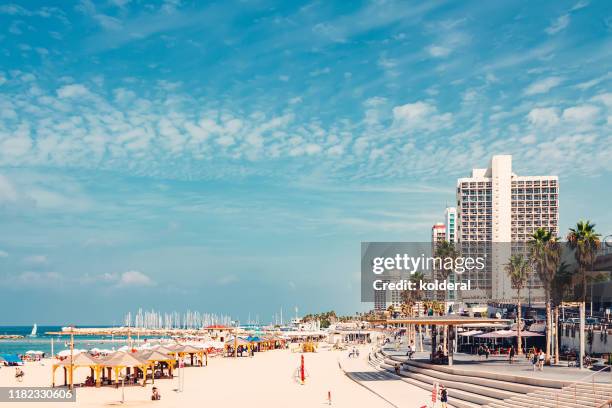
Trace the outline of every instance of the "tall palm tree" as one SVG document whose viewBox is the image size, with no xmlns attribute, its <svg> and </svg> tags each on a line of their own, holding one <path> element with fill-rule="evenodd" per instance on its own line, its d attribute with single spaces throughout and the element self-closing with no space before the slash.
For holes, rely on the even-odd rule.
<svg viewBox="0 0 612 408">
<path fill-rule="evenodd" d="M 440 271 L 444 280 L 447 280 L 452 270 L 446 266 L 450 263 L 444 261 L 448 259 L 452 259 L 452 265 L 455 265 L 455 260 L 459 257 L 459 253 L 452 242 L 444 240 L 437 243 L 435 247 L 434 253 L 435 257 L 442 259 L 442 267 Z M 443 333 L 443 347 L 445 353 L 447 350 L 448 326 L 444 326 Z M 446 314 L 446 305 L 447 293 L 445 290 L 444 295 L 444 314 Z"/>
<path fill-rule="evenodd" d="M 545 294 L 546 318 L 546 353 L 545 360 L 546 364 L 550 364 L 552 332 L 552 324 L 550 300 L 550 296 L 552 279 L 560 261 L 560 246 L 558 245 L 557 238 L 549 231 L 543 228 L 538 228 L 532 235 L 529 244 L 529 256 L 533 264 L 535 270 L 544 288 Z"/>
<path fill-rule="evenodd" d="M 505 270 L 509 277 L 513 286 L 517 291 L 517 354 L 522 354 L 521 329 L 521 291 L 525 286 L 531 267 L 529 260 L 525 258 L 522 254 L 519 254 L 510 256 L 509 263 L 505 266 Z"/>
<path fill-rule="evenodd" d="M 584 326 L 587 292 L 587 268 L 592 268 L 596 256 L 596 252 L 600 245 L 600 234 L 596 233 L 594 224 L 589 221 L 582 220 L 577 223 L 576 228 L 570 228 L 567 237 L 569 247 L 574 250 L 574 256 L 578 265 L 578 271 L 582 280 L 582 303 L 580 313 L 580 367 L 583 368 L 583 363 L 585 347 L 585 337 Z"/>
</svg>

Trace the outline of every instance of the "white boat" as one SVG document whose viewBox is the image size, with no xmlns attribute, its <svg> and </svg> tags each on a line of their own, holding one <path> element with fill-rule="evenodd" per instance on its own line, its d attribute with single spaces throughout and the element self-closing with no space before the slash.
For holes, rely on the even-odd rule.
<svg viewBox="0 0 612 408">
<path fill-rule="evenodd" d="M 33 326 L 31 333 L 29 336 L 30 337 L 37 337 L 37 325 L 36 322 Z"/>
</svg>

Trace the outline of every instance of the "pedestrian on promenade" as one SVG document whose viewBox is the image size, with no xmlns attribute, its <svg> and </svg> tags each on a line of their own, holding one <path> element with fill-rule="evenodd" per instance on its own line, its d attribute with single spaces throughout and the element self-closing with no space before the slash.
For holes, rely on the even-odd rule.
<svg viewBox="0 0 612 408">
<path fill-rule="evenodd" d="M 442 405 L 442 408 L 447 408 L 448 396 L 448 394 L 446 388 L 445 389 L 444 385 L 440 385 L 440 401 Z"/>
<path fill-rule="evenodd" d="M 512 364 L 515 356 L 515 351 L 514 346 L 511 346 L 509 350 L 509 363 Z"/>
<path fill-rule="evenodd" d="M 489 347 L 487 346 L 485 346 L 485 356 L 487 361 L 489 359 L 490 351 Z"/>
<path fill-rule="evenodd" d="M 544 350 L 540 350 L 539 357 L 538 355 L 539 365 L 539 371 L 543 371 L 543 368 L 545 360 L 545 355 L 543 351 Z"/>
<path fill-rule="evenodd" d="M 534 351 L 530 353 L 531 357 L 531 361 L 534 373 L 536 370 L 537 365 L 538 367 L 538 355 L 536 351 L 534 349 Z"/>
</svg>

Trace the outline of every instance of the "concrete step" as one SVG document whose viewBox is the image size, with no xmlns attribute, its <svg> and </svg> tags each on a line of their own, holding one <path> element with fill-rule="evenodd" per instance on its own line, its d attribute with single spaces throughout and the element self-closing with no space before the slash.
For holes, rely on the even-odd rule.
<svg viewBox="0 0 612 408">
<path fill-rule="evenodd" d="M 447 388 L 448 393 L 449 397 L 449 404 L 458 407 L 457 403 L 469 403 L 476 406 L 480 406 L 498 401 L 501 401 L 495 399 L 463 391 L 450 388 Z M 416 386 L 431 392 L 432 386 L 430 383 L 425 383 L 421 381 L 411 378 L 402 378 L 402 381 Z"/>
<path fill-rule="evenodd" d="M 596 393 L 590 392 L 576 392 L 576 393 L 572 390 L 565 390 L 560 393 L 541 392 L 537 393 L 547 398 L 564 399 L 562 400 L 568 399 L 577 400 L 587 402 L 593 402 L 605 400 L 612 398 L 608 395 L 603 395 L 597 391 Z"/>
<path fill-rule="evenodd" d="M 575 400 L 566 396 L 559 395 L 557 396 L 547 396 L 534 394 L 536 395 L 528 395 L 521 397 L 512 398 L 506 401 L 515 405 L 529 407 L 533 406 L 538 407 L 558 408 L 563 407 L 573 408 L 588 407 L 592 407 L 596 406 L 596 401 L 591 401 Z"/>
<path fill-rule="evenodd" d="M 404 362 L 407 364 L 416 366 L 422 368 L 426 368 L 450 374 L 471 377 L 482 378 L 486 379 L 538 387 L 558 388 L 559 389 L 572 383 L 568 381 L 554 380 L 542 378 L 531 377 L 505 373 L 501 370 L 497 372 L 470 370 L 463 368 L 435 365 L 420 361 L 410 360 L 402 356 L 393 356 L 393 359 Z"/>
</svg>

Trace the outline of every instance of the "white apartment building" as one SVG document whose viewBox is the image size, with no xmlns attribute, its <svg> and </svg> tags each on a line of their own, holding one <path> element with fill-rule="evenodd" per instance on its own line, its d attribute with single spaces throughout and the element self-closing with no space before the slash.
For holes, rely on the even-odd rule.
<svg viewBox="0 0 612 408">
<path fill-rule="evenodd" d="M 483 169 L 473 169 L 471 177 L 461 178 L 457 180 L 457 240 L 461 245 L 478 243 L 485 247 L 492 244 L 493 250 L 490 254 L 492 258 L 487 260 L 487 266 L 491 268 L 492 273 L 485 277 L 479 276 L 472 283 L 476 287 L 485 291 L 496 301 L 511 301 L 516 295 L 516 291 L 512 288 L 504 270 L 513 249 L 530 240 L 530 235 L 538 228 L 543 227 L 558 236 L 559 206 L 559 182 L 557 176 L 519 176 L 512 172 L 512 155 L 497 155 L 492 157 L 489 168 Z"/>
</svg>

